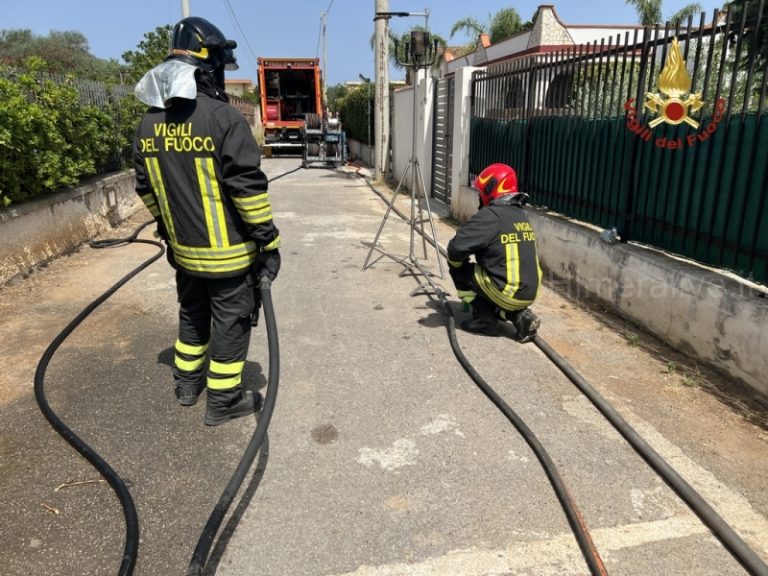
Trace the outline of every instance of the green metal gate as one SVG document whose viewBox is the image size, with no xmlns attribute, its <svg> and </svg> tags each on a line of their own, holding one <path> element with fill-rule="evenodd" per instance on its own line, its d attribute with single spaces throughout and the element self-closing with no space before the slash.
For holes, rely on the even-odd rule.
<svg viewBox="0 0 768 576">
<path fill-rule="evenodd" d="M 507 162 L 517 169 L 521 187 L 529 193 L 533 203 L 605 228 L 616 227 L 623 241 L 637 241 L 734 272 L 746 278 L 765 283 L 768 279 L 768 127 L 765 117 L 768 58 L 759 41 L 768 33 L 768 24 L 748 19 L 749 11 L 733 8 L 716 24 L 706 25 L 704 13 L 695 27 L 690 18 L 685 28 L 656 27 L 586 45 L 496 65 L 473 75 L 470 170 L 475 175 L 491 162 Z M 754 3 L 763 15 L 763 0 Z"/>
</svg>

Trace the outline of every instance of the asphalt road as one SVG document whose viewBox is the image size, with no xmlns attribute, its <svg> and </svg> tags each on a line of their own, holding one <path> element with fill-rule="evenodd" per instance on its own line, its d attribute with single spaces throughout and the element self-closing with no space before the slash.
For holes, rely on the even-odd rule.
<svg viewBox="0 0 768 576">
<path fill-rule="evenodd" d="M 589 572 L 553 491 L 529 447 L 462 370 L 449 345 L 444 318 L 428 295 L 412 293 L 420 283 L 393 259 L 374 252 L 372 267 L 361 269 L 385 212 L 391 189 L 377 194 L 352 167 L 340 171 L 314 167 L 284 176 L 270 186 L 276 221 L 281 230 L 283 267 L 272 289 L 280 340 L 280 387 L 266 445 L 225 521 L 206 573 L 222 575 L 402 576 L 581 575 Z M 244 418 L 213 429 L 202 426 L 203 403 L 184 409 L 176 404 L 169 367 L 176 333 L 176 305 L 172 270 L 161 260 L 148 268 L 95 311 L 64 343 L 47 369 L 45 391 L 55 412 L 124 478 L 138 508 L 141 538 L 135 575 L 184 575 L 198 536 L 244 450 L 256 421 Z M 51 429 L 35 404 L 32 385 L 35 368 L 49 342 L 91 301 L 156 250 L 150 246 L 136 245 L 106 250 L 84 248 L 0 290 L 0 351 L 5 369 L 0 382 L 0 575 L 116 575 L 122 554 L 124 525 L 117 498 L 88 463 Z M 763 559 L 768 559 L 768 438 L 765 413 L 731 392 L 731 385 L 553 284 L 547 286 L 535 308 L 543 319 L 542 336 L 564 355 L 734 528 Z M 746 573 L 711 533 L 534 345 L 459 333 L 459 341 L 468 358 L 527 423 L 550 452 L 581 511 L 610 575 L 726 576 Z M 255 332 L 246 371 L 249 384 L 264 391 L 268 362 L 263 325 Z M 379 241 L 389 255 L 408 256 L 410 228 L 393 213 L 386 221 Z M 298 166 L 297 158 L 265 159 L 265 170 L 271 178 Z M 141 212 L 113 234 L 122 237 L 149 217 Z M 437 221 L 438 239 L 444 245 L 453 233 L 449 222 Z M 417 243 L 417 255 L 430 270 L 438 271 L 433 249 L 424 258 Z M 435 279 L 453 295 L 450 279 Z M 405 194 L 397 202 L 407 211 Z"/>
</svg>

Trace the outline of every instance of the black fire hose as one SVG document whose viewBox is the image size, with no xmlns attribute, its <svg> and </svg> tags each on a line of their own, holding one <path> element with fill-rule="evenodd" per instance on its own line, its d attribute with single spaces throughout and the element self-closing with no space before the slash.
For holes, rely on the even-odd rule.
<svg viewBox="0 0 768 576">
<path fill-rule="evenodd" d="M 262 412 L 255 430 L 239 464 L 212 512 L 200 536 L 189 565 L 187 576 L 199 576 L 204 568 L 215 537 L 230 505 L 235 497 L 264 441 L 275 406 L 279 379 L 279 344 L 273 304 L 271 296 L 271 282 L 265 275 L 260 278 L 260 291 L 267 331 L 269 364 L 268 385 Z"/>
<path fill-rule="evenodd" d="M 129 237 L 92 241 L 87 244 L 95 249 L 116 247 L 132 243 L 144 243 L 158 246 L 159 252 L 126 275 L 84 309 L 51 343 L 39 361 L 34 378 L 34 390 L 37 403 L 41 411 L 51 425 L 77 452 L 84 456 L 105 479 L 116 494 L 124 512 L 126 532 L 123 558 L 117 576 L 132 576 L 138 554 L 139 534 L 138 514 L 132 498 L 125 484 L 109 464 L 72 431 L 52 410 L 45 395 L 44 387 L 45 373 L 54 353 L 64 341 L 85 318 L 120 288 L 163 255 L 165 251 L 164 245 L 159 241 L 139 239 L 138 234 L 147 226 L 156 222 L 150 220 L 140 225 Z M 260 293 L 264 304 L 269 344 L 270 364 L 268 380 L 268 390 L 262 415 L 244 456 L 207 523 L 201 535 L 190 565 L 190 574 L 199 574 L 206 561 L 214 537 L 229 506 L 264 440 L 275 404 L 279 371 L 279 354 L 276 325 L 271 297 L 271 281 L 263 276 L 260 282 Z M 300 166 L 271 178 L 270 182 L 297 171 L 304 167 Z"/>
<path fill-rule="evenodd" d="M 135 566 L 139 541 L 139 530 L 137 510 L 129 491 L 120 477 L 97 453 L 74 433 L 52 410 L 45 396 L 44 387 L 45 372 L 55 352 L 63 342 L 85 318 L 127 282 L 163 255 L 165 248 L 160 242 L 136 238 L 140 231 L 154 220 L 142 224 L 129 238 L 92 242 L 91 247 L 102 248 L 134 242 L 156 245 L 160 248 L 159 252 L 125 276 L 90 304 L 73 320 L 66 326 L 47 348 L 38 364 L 34 379 L 34 390 L 37 403 L 41 411 L 51 425 L 72 447 L 89 461 L 105 479 L 116 494 L 124 511 L 126 530 L 124 551 L 118 576 L 131 576 Z"/>
<path fill-rule="evenodd" d="M 440 292 L 443 309 L 447 319 L 447 331 L 451 346 L 458 360 L 467 373 L 483 392 L 515 427 L 537 457 L 559 500 L 592 576 L 604 576 L 608 574 L 600 556 L 592 540 L 584 519 L 575 504 L 555 465 L 539 440 L 523 420 L 480 375 L 467 359 L 460 347 L 456 336 L 455 319 L 452 309 L 443 292 Z"/>
<path fill-rule="evenodd" d="M 589 383 L 538 335 L 533 338 L 533 343 L 587 396 L 592 403 L 647 463 L 681 498 L 723 544 L 737 561 L 753 576 L 768 576 L 768 566 L 692 487 L 657 453 L 640 436 L 589 384 Z M 447 254 L 443 246 L 437 246 L 433 239 L 426 237 L 427 241 L 438 248 L 441 254 L 447 258 Z M 382 200 L 386 201 L 383 195 L 365 178 L 366 183 Z M 395 208 L 393 209 L 402 219 L 407 220 L 406 216 Z M 445 304 L 445 308 L 450 312 L 449 323 L 453 320 L 452 310 Z M 441 300 L 446 297 L 441 291 Z M 455 320 L 453 328 L 455 333 Z"/>
<path fill-rule="evenodd" d="M 267 430 L 275 407 L 279 376 L 279 346 L 276 322 L 271 294 L 271 282 L 268 277 L 262 276 L 259 281 L 259 290 L 265 318 L 268 343 L 269 368 L 267 390 L 261 415 L 256 428 L 240 462 L 207 521 L 200 535 L 188 568 L 187 576 L 199 576 L 205 567 L 214 539 L 230 506 L 265 439 Z M 269 183 L 304 168 L 300 166 L 269 179 Z"/>
<path fill-rule="evenodd" d="M 539 336 L 535 336 L 533 341 L 539 348 L 578 388 L 648 464 L 680 497 L 688 505 L 749 573 L 755 576 L 768 576 L 768 566 L 694 489 L 636 432 L 596 390 Z"/>
<path fill-rule="evenodd" d="M 118 576 L 132 576 L 137 557 L 139 538 L 139 528 L 137 511 L 130 493 L 122 480 L 108 463 L 74 433 L 52 410 L 45 396 L 44 387 L 45 372 L 54 353 L 78 325 L 92 312 L 126 283 L 163 255 L 165 249 L 161 242 L 136 238 L 140 231 L 155 220 L 151 220 L 139 226 L 130 237 L 89 242 L 93 248 L 114 247 L 131 243 L 145 243 L 158 246 L 160 251 L 120 280 L 83 310 L 53 341 L 43 355 L 37 367 L 34 382 L 35 396 L 41 411 L 55 430 L 97 469 L 115 492 L 124 511 L 126 530 L 125 548 Z M 239 464 L 202 531 L 189 566 L 188 574 L 197 576 L 202 572 L 216 534 L 232 502 L 263 443 L 275 407 L 279 374 L 279 347 L 274 309 L 271 294 L 271 281 L 265 276 L 261 276 L 259 288 L 267 330 L 269 358 L 268 388 L 261 416 L 253 435 Z"/>
</svg>

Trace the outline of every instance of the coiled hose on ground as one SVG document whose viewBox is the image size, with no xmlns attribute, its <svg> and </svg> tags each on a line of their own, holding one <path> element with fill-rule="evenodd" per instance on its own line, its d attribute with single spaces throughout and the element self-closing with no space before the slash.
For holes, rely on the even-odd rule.
<svg viewBox="0 0 768 576">
<path fill-rule="evenodd" d="M 139 536 L 139 528 L 137 511 L 131 495 L 123 481 L 105 460 L 98 455 L 94 450 L 74 433 L 52 410 L 45 395 L 44 385 L 46 370 L 55 352 L 65 340 L 86 317 L 130 280 L 163 255 L 165 248 L 159 241 L 139 239 L 138 235 L 144 227 L 155 221 L 149 221 L 138 227 L 130 237 L 89 243 L 93 248 L 104 248 L 133 243 L 144 243 L 154 245 L 160 248 L 158 252 L 122 278 L 89 305 L 60 332 L 47 348 L 37 366 L 34 378 L 34 392 L 37 403 L 41 411 L 53 428 L 102 475 L 116 494 L 123 509 L 126 527 L 126 532 L 123 556 L 118 572 L 118 576 L 132 576 L 138 552 Z"/>
</svg>

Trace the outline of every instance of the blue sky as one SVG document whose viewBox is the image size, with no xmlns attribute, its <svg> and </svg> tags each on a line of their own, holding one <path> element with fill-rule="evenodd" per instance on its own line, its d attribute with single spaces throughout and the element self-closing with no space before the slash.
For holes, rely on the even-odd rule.
<svg viewBox="0 0 768 576">
<path fill-rule="evenodd" d="M 256 81 L 256 57 L 322 57 L 321 12 L 327 12 L 325 43 L 327 55 L 327 85 L 358 79 L 360 73 L 372 78 L 374 57 L 369 42 L 374 29 L 375 0 L 189 0 L 192 15 L 206 17 L 238 43 L 237 56 L 241 70 L 228 73 L 230 78 L 249 78 Z M 30 29 L 38 35 L 46 35 L 52 30 L 81 32 L 88 40 L 91 53 L 101 58 L 114 58 L 121 61 L 122 52 L 135 49 L 145 33 L 165 24 L 172 24 L 181 18 L 181 0 L 136 0 L 120 3 L 103 0 L 27 0 L 13 2 L 12 8 L 6 5 L 0 18 L 0 29 Z M 429 9 L 429 29 L 447 38 L 454 21 L 467 16 L 472 16 L 487 23 L 491 15 L 503 7 L 513 6 L 525 21 L 530 19 L 538 5 L 552 3 L 533 0 L 519 0 L 513 3 L 499 0 L 389 0 L 389 10 L 422 13 Z M 561 0 L 553 4 L 560 18 L 565 24 L 635 24 L 637 20 L 634 10 L 622 0 Z M 393 18 L 390 25 L 395 32 L 405 32 L 410 26 L 424 23 L 424 17 Z M 684 0 L 664 0 L 664 16 L 668 16 L 689 2 Z M 714 9 L 722 6 L 724 0 L 700 0 L 709 20 Z M 457 35 L 448 41 L 453 44 L 464 44 L 468 38 Z M 392 78 L 402 77 L 402 72 L 391 70 Z"/>
</svg>

